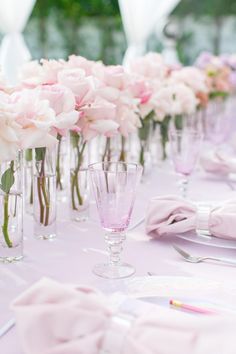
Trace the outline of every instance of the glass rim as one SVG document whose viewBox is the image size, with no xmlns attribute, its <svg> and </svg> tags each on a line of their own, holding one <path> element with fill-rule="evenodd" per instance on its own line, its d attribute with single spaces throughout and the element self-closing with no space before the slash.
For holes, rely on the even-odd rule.
<svg viewBox="0 0 236 354">
<path fill-rule="evenodd" d="M 93 167 L 99 166 L 103 166 L 106 164 L 113 165 L 111 164 L 118 165 L 129 166 L 136 167 L 136 171 L 142 170 L 143 168 L 141 164 L 137 163 L 130 162 L 116 161 L 111 161 L 105 162 L 105 161 L 103 162 L 96 162 L 88 165 L 88 170 L 91 171 L 100 171 L 114 173 L 118 172 L 116 171 L 111 171 L 107 169 L 103 169 L 95 168 Z M 118 171 L 119 173 L 123 173 L 127 171 Z"/>
</svg>

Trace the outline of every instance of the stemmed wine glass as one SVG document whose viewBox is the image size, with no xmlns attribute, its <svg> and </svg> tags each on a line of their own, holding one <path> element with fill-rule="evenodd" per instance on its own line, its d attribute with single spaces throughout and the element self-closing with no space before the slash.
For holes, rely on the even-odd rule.
<svg viewBox="0 0 236 354">
<path fill-rule="evenodd" d="M 201 132 L 197 130 L 189 129 L 185 129 L 181 130 L 171 130 L 169 133 L 169 138 L 171 151 L 171 155 L 173 162 L 175 170 L 181 177 L 180 180 L 180 189 L 182 197 L 186 198 L 187 196 L 189 177 L 192 173 L 195 167 L 200 150 L 203 136 Z"/>
<path fill-rule="evenodd" d="M 109 263 L 96 265 L 93 270 L 95 274 L 105 278 L 109 278 L 114 279 L 127 277 L 133 274 L 136 270 L 131 265 L 120 262 L 120 254 L 122 250 L 122 244 L 125 239 L 125 232 L 129 224 L 136 194 L 136 190 L 142 174 L 142 167 L 134 163 L 112 162 L 103 162 L 89 165 L 89 170 L 96 202 L 101 224 L 106 233 L 105 234 L 105 239 L 110 257 Z"/>
</svg>

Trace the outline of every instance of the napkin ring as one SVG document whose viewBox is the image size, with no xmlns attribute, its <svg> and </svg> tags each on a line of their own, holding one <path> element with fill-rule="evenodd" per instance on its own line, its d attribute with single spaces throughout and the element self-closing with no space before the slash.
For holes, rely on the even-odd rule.
<svg viewBox="0 0 236 354">
<path fill-rule="evenodd" d="M 196 232 L 200 234 L 209 235 L 210 235 L 209 226 L 209 219 L 211 211 L 211 206 L 209 205 L 200 205 L 197 207 L 196 220 Z"/>
</svg>

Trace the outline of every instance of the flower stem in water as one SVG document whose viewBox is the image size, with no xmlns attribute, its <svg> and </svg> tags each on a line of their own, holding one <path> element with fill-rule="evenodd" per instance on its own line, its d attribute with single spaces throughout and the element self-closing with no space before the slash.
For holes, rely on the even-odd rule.
<svg viewBox="0 0 236 354">
<path fill-rule="evenodd" d="M 2 230 L 4 237 L 6 243 L 9 248 L 13 248 L 11 247 L 13 246 L 9 236 L 8 230 L 9 218 L 9 214 L 8 210 L 9 204 L 9 195 L 8 193 L 4 195 L 4 222 L 2 226 Z"/>
</svg>

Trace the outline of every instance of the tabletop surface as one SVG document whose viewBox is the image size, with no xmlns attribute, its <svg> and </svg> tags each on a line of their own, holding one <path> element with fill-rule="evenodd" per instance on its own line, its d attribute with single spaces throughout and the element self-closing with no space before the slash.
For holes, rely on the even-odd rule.
<svg viewBox="0 0 236 354">
<path fill-rule="evenodd" d="M 90 218 L 89 222 L 79 223 L 69 221 L 67 202 L 59 202 L 58 207 L 58 222 L 57 226 L 58 234 L 56 239 L 52 241 L 35 240 L 33 236 L 33 221 L 31 216 L 26 215 L 24 231 L 25 241 L 24 253 L 25 257 L 23 261 L 12 264 L 0 264 L 0 327 L 13 316 L 10 310 L 10 303 L 20 293 L 42 277 L 46 276 L 62 282 L 69 282 L 77 284 L 86 284 L 100 289 L 105 292 L 114 292 L 124 289 L 124 284 L 129 280 L 108 280 L 97 277 L 92 272 L 93 266 L 97 263 L 106 261 L 105 246 L 103 238 L 103 232 L 98 221 L 96 209 L 94 202 L 91 203 Z M 136 276 L 146 276 L 149 271 L 161 276 L 179 276 L 198 277 L 220 281 L 229 281 L 236 282 L 236 267 L 220 264 L 211 263 L 191 264 L 184 261 L 172 248 L 172 242 L 196 254 L 236 258 L 236 249 L 221 248 L 193 243 L 176 237 L 170 237 L 159 240 L 150 240 L 145 234 L 143 223 L 137 227 L 127 232 L 127 237 L 122 255 L 123 260 L 133 265 L 136 269 Z M 131 228 L 144 216 L 148 201 L 151 197 L 169 194 L 179 194 L 176 176 L 168 162 L 155 167 L 152 172 L 140 186 L 131 222 Z M 189 198 L 195 201 L 221 201 L 236 198 L 236 182 L 228 183 L 226 179 L 215 176 L 209 175 L 199 170 L 192 177 L 189 187 Z M 0 353 L 9 354 L 22 354 L 19 344 L 15 327 L 0 339 Z"/>
</svg>

